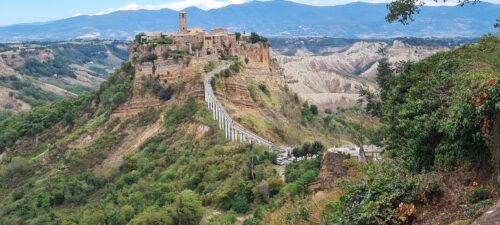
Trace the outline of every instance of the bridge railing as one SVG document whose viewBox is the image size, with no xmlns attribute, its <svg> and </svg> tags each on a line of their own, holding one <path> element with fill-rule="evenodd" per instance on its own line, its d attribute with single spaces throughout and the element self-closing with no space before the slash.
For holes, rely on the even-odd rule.
<svg viewBox="0 0 500 225">
<path fill-rule="evenodd" d="M 219 127 L 225 130 L 226 138 L 232 141 L 242 142 L 247 141 L 251 143 L 259 143 L 271 148 L 273 147 L 273 143 L 270 141 L 264 138 L 245 128 L 241 125 L 233 120 L 224 108 L 216 96 L 211 85 L 211 82 L 214 76 L 221 71 L 229 68 L 231 62 L 223 61 L 221 66 L 207 74 L 203 82 L 204 84 L 205 100 L 209 108 L 213 111 L 214 115 L 214 119 L 219 122 Z M 279 146 L 280 151 L 286 151 L 290 150 L 291 152 L 291 147 L 285 146 Z"/>
</svg>

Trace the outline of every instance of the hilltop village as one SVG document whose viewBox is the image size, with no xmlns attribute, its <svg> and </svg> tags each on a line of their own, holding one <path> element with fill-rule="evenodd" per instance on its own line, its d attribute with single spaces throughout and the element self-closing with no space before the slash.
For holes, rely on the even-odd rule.
<svg viewBox="0 0 500 225">
<path fill-rule="evenodd" d="M 292 147 L 284 145 L 280 146 L 266 138 L 252 132 L 232 119 L 225 109 L 231 104 L 234 108 L 233 114 L 239 114 L 246 109 L 251 110 L 260 110 L 248 88 L 247 78 L 259 84 L 275 90 L 285 88 L 285 77 L 282 69 L 276 60 L 271 59 L 270 48 L 266 38 L 262 37 L 255 33 L 245 37 L 239 33 L 233 33 L 223 28 L 216 28 L 209 32 L 199 28 L 187 28 L 187 16 L 186 12 L 179 12 L 179 31 L 171 33 L 155 32 L 138 34 L 131 49 L 130 60 L 134 66 L 135 70 L 133 94 L 132 99 L 115 110 L 114 114 L 120 116 L 134 115 L 147 109 L 160 107 L 165 104 L 165 95 L 172 95 L 175 90 L 180 97 L 176 99 L 184 99 L 189 95 L 201 101 L 204 99 L 213 114 L 213 119 L 218 121 L 220 129 L 224 130 L 226 139 L 235 142 L 257 142 L 270 148 L 277 147 L 280 151 L 279 163 L 286 164 L 292 153 Z M 367 150 L 365 154 L 372 160 L 379 160 L 382 149 L 374 146 L 363 146 Z M 224 75 L 224 91 L 219 90 L 212 77 L 216 76 L 215 72 Z M 352 152 L 347 153 L 357 158 L 361 157 L 358 149 L 352 146 L 343 146 L 352 148 Z M 330 151 L 346 153 L 333 147 Z M 230 78 L 229 73 L 239 74 L 239 76 Z M 204 73 L 206 78 L 201 82 Z"/>
<path fill-rule="evenodd" d="M 268 82 L 273 89 L 284 85 L 284 78 L 283 73 L 278 64 L 270 58 L 270 48 L 265 38 L 259 36 L 255 33 L 249 36 L 233 33 L 220 27 L 208 32 L 200 28 L 188 28 L 186 12 L 179 12 L 179 31 L 171 33 L 158 32 L 148 33 L 141 33 L 137 35 L 130 51 L 130 60 L 135 67 L 134 92 L 132 101 L 118 108 L 114 113 L 123 114 L 134 114 L 148 107 L 156 107 L 162 104 L 161 99 L 153 94 L 143 93 L 143 86 L 153 84 L 163 89 L 183 83 L 193 81 L 202 74 L 208 72 L 206 67 L 208 64 L 215 65 L 221 60 L 237 60 L 246 69 L 238 72 L 259 82 Z M 236 101 L 245 106 L 252 106 L 247 95 L 242 97 L 245 93 L 236 94 L 229 97 L 231 101 Z M 203 99 L 203 87 L 201 83 L 194 86 L 194 95 L 199 99 Z M 246 88 L 236 85 L 238 90 Z"/>
</svg>

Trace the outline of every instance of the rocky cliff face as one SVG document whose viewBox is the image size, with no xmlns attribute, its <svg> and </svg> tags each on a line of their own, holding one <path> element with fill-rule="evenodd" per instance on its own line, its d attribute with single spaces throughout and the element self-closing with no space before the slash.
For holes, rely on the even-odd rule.
<svg viewBox="0 0 500 225">
<path fill-rule="evenodd" d="M 247 80 L 249 79 L 259 84 L 264 84 L 270 88 L 276 90 L 285 86 L 285 79 L 283 71 L 277 61 L 271 59 L 269 46 L 261 43 L 257 43 L 255 44 L 248 44 L 242 45 L 237 50 L 236 54 L 242 62 L 243 68 L 241 72 L 228 78 L 220 78 L 222 89 L 216 89 L 216 93 L 221 99 L 225 99 L 238 107 L 243 107 L 252 109 L 256 109 L 258 106 L 253 100 L 247 86 Z"/>
<path fill-rule="evenodd" d="M 352 107 L 356 104 L 358 99 L 357 88 L 362 86 L 369 87 L 375 86 L 373 80 L 376 75 L 378 63 L 376 62 L 382 58 L 379 50 L 384 49 L 390 62 L 407 61 L 413 61 L 421 59 L 439 51 L 445 51 L 449 48 L 441 47 L 431 47 L 411 46 L 400 41 L 396 40 L 390 45 L 380 42 L 357 42 L 343 49 L 336 49 L 331 53 L 327 55 L 311 55 L 303 56 L 303 50 L 300 55 L 292 56 L 276 55 L 274 56 L 283 68 L 287 83 L 291 90 L 299 94 L 304 99 L 325 108 L 335 109 Z"/>
<path fill-rule="evenodd" d="M 133 95 L 132 99 L 114 111 L 115 114 L 122 115 L 130 115 L 135 114 L 149 107 L 160 107 L 163 103 L 155 93 L 145 89 L 157 88 L 164 89 L 170 87 L 174 88 L 177 94 L 186 96 L 193 95 L 199 99 L 203 99 L 203 87 L 201 83 L 201 79 L 205 73 L 204 67 L 210 62 L 219 62 L 219 56 L 215 54 L 206 56 L 199 56 L 191 55 L 186 53 L 181 56 L 174 57 L 164 54 L 167 51 L 175 51 L 174 49 L 170 49 L 168 45 L 158 45 L 152 46 L 145 44 L 135 45 L 131 48 L 130 59 L 135 68 Z M 242 43 L 239 47 L 234 49 L 234 55 L 237 56 L 243 65 L 243 69 L 239 73 L 227 78 L 221 77 L 219 81 L 223 87 L 215 90 L 216 94 L 221 98 L 231 102 L 238 106 L 250 108 L 256 108 L 257 106 L 252 100 L 246 82 L 247 77 L 256 81 L 256 82 L 265 84 L 271 88 L 277 88 L 282 87 L 285 83 L 283 72 L 276 61 L 271 60 L 269 46 L 265 44 L 259 43 L 252 44 L 248 43 Z"/>
<path fill-rule="evenodd" d="M 247 44 L 243 45 L 238 49 L 237 54 L 240 60 L 244 62 L 245 66 L 243 73 L 244 77 L 253 79 L 259 83 L 264 83 L 272 88 L 276 88 L 283 87 L 285 83 L 283 71 L 279 64 L 275 59 L 271 59 L 271 52 L 270 48 L 267 44 L 258 43 L 254 44 Z"/>
</svg>

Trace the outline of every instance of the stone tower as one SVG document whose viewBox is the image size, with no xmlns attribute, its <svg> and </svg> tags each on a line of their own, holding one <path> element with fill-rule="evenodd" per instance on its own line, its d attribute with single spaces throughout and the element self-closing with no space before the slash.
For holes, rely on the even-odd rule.
<svg viewBox="0 0 500 225">
<path fill-rule="evenodd" d="M 187 16 L 186 12 L 182 11 L 180 12 L 179 13 L 179 32 L 182 33 L 186 33 L 188 32 L 187 27 Z"/>
</svg>

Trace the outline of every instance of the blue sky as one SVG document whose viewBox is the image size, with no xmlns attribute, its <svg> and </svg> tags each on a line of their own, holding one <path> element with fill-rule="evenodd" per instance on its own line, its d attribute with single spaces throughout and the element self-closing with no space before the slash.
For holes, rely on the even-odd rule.
<svg viewBox="0 0 500 225">
<path fill-rule="evenodd" d="M 168 8 L 177 10 L 191 6 L 196 6 L 205 9 L 219 8 L 231 4 L 239 4 L 251 0 L 4 0 L 0 5 L 0 26 L 21 23 L 41 22 L 71 17 L 78 15 L 95 15 L 108 13 L 119 10 L 155 9 Z M 355 0 L 292 0 L 296 2 L 313 5 L 331 5 L 346 4 Z M 390 0 L 362 0 L 366 2 L 387 2 Z M 500 3 L 500 0 L 488 0 L 489 2 Z M 428 0 L 430 5 L 435 5 L 434 1 Z M 454 4 L 452 0 L 445 4 Z"/>
</svg>

